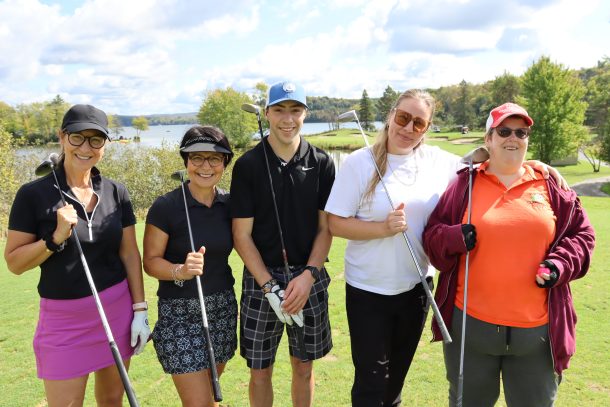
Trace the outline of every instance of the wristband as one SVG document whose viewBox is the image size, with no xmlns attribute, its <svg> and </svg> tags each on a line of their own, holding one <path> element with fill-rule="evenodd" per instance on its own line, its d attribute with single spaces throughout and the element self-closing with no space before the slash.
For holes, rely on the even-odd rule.
<svg viewBox="0 0 610 407">
<path fill-rule="evenodd" d="M 136 309 L 143 310 L 148 310 L 147 301 L 142 301 L 144 302 L 140 302 L 132 304 L 132 310 L 135 311 Z"/>
<path fill-rule="evenodd" d="M 43 239 L 45 242 L 46 247 L 49 251 L 54 252 L 60 252 L 64 249 L 66 245 L 66 240 L 59 244 L 56 244 L 53 240 L 53 231 L 46 236 Z"/>
<path fill-rule="evenodd" d="M 276 285 L 277 285 L 277 281 L 275 279 L 271 279 L 262 286 L 261 289 L 264 294 L 271 292 L 272 287 Z"/>
<path fill-rule="evenodd" d="M 314 281 L 318 281 L 320 277 L 320 269 L 316 267 L 311 265 L 307 265 L 304 269 L 310 271 L 311 274 L 314 279 Z"/>
<path fill-rule="evenodd" d="M 174 267 L 171 271 L 173 280 L 175 285 L 180 287 L 184 287 L 183 286 L 185 280 L 178 277 L 178 273 L 180 272 L 184 265 L 183 264 L 179 264 Z"/>
</svg>

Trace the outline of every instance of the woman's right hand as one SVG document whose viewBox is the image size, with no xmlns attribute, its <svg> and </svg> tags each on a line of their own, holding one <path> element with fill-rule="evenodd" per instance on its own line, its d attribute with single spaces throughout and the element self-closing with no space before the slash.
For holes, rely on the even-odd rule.
<svg viewBox="0 0 610 407">
<path fill-rule="evenodd" d="M 389 236 L 393 236 L 397 233 L 405 232 L 407 229 L 406 217 L 404 209 L 405 205 L 404 203 L 400 203 L 397 208 L 389 213 L 385 221 L 385 226 Z"/>
<path fill-rule="evenodd" d="M 180 271 L 180 277 L 184 280 L 192 280 L 195 276 L 203 274 L 205 248 L 203 245 L 198 252 L 194 252 L 188 253 L 184 264 Z"/>
<path fill-rule="evenodd" d="M 53 239 L 56 243 L 60 244 L 66 240 L 71 236 L 72 231 L 72 227 L 76 225 L 78 221 L 77 213 L 73 206 L 74 205 L 69 204 L 57 210 L 57 226 L 53 234 Z"/>
</svg>

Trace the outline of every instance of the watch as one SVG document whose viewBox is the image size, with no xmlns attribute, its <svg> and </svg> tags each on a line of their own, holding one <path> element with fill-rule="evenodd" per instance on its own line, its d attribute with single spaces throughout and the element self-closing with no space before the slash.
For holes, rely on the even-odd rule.
<svg viewBox="0 0 610 407">
<path fill-rule="evenodd" d="M 320 277 L 320 269 L 316 267 L 311 265 L 307 265 L 304 269 L 305 270 L 309 270 L 311 274 L 315 281 L 318 281 Z"/>
<path fill-rule="evenodd" d="M 45 242 L 46 247 L 49 251 L 54 252 L 60 252 L 64 249 L 66 245 L 66 240 L 59 244 L 56 244 L 53 240 L 53 231 L 46 236 L 43 239 Z"/>
</svg>

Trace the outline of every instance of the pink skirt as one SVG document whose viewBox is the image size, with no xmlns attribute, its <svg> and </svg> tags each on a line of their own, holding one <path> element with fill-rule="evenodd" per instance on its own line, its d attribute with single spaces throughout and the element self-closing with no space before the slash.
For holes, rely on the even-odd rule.
<svg viewBox="0 0 610 407">
<path fill-rule="evenodd" d="M 58 300 L 41 298 L 39 319 L 33 342 L 39 378 L 50 380 L 65 380 L 83 376 L 114 364 L 114 359 L 93 296 L 70 300 Z M 133 354 L 133 349 L 130 345 L 130 335 L 133 312 L 131 308 L 132 302 L 127 280 L 123 281 L 99 293 L 100 298 L 114 338 L 123 359 L 129 359 Z"/>
</svg>

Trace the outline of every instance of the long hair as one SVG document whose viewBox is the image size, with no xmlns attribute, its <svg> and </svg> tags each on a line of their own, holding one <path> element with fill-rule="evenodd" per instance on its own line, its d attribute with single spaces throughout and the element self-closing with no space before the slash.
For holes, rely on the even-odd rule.
<svg viewBox="0 0 610 407">
<path fill-rule="evenodd" d="M 377 167 L 380 171 L 382 178 L 385 174 L 387 166 L 387 157 L 388 149 L 387 145 L 389 136 L 388 132 L 389 128 L 390 119 L 394 111 L 403 100 L 410 99 L 417 99 L 422 101 L 430 110 L 429 122 L 431 122 L 434 115 L 436 105 L 435 100 L 431 94 L 426 91 L 418 89 L 411 89 L 402 93 L 398 98 L 388 113 L 383 126 L 379 132 L 375 143 L 371 148 Z M 370 200 L 379 181 L 379 175 L 375 172 L 369 182 L 364 195 L 364 200 Z M 423 138 L 414 148 L 415 151 L 423 142 Z"/>
</svg>

